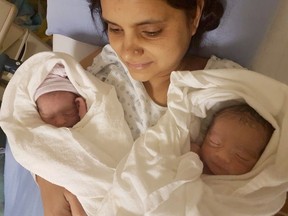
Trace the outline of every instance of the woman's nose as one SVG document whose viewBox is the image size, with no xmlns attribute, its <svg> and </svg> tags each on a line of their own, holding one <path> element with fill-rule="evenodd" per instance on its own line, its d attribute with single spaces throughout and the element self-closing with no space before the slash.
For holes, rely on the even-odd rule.
<svg viewBox="0 0 288 216">
<path fill-rule="evenodd" d="M 140 41 L 136 35 L 132 36 L 126 36 L 123 41 L 121 49 L 122 59 L 129 62 L 135 60 L 135 59 L 143 54 L 143 48 L 141 48 L 141 46 Z"/>
</svg>

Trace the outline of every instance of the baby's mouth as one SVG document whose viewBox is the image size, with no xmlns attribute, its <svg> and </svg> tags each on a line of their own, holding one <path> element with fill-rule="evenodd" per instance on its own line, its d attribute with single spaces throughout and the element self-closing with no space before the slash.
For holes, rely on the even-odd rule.
<svg viewBox="0 0 288 216">
<path fill-rule="evenodd" d="M 229 168 L 224 166 L 226 165 L 221 165 L 218 163 L 211 162 L 209 165 L 211 166 L 206 165 L 209 170 L 210 170 L 211 174 L 216 175 L 228 175 L 230 174 L 229 169 L 226 168 Z"/>
</svg>

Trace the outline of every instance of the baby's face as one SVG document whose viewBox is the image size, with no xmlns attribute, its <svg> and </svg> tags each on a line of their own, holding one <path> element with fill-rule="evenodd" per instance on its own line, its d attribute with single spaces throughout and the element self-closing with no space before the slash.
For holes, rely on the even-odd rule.
<svg viewBox="0 0 288 216">
<path fill-rule="evenodd" d="M 201 151 L 201 155 L 204 165 L 204 173 L 208 174 L 223 175 L 240 175 L 249 172 L 254 166 L 260 157 L 262 152 L 266 145 L 266 136 L 263 128 L 255 124 L 255 128 L 251 126 L 239 121 L 239 117 L 223 116 L 217 118 L 212 126 L 209 130 L 205 138 Z"/>
<path fill-rule="evenodd" d="M 77 96 L 74 93 L 61 91 L 55 91 L 57 92 L 53 92 L 45 94 L 40 96 L 37 100 L 38 111 L 42 120 L 46 123 L 50 124 L 57 127 L 73 127 L 80 119 L 77 106 L 75 100 Z"/>
</svg>

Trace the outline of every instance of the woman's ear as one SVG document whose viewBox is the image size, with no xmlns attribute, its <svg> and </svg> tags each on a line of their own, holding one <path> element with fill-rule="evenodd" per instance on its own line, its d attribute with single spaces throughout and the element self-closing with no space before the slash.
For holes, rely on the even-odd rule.
<svg viewBox="0 0 288 216">
<path fill-rule="evenodd" d="M 205 1 L 203 0 L 197 0 L 197 6 L 194 12 L 192 17 L 191 18 L 191 31 L 192 29 L 191 34 L 192 37 L 196 32 L 202 15 L 202 13 L 204 6 Z"/>
<path fill-rule="evenodd" d="M 82 119 L 87 112 L 87 106 L 84 98 L 80 96 L 75 98 L 75 103 L 78 109 L 78 111 L 80 119 Z"/>
</svg>

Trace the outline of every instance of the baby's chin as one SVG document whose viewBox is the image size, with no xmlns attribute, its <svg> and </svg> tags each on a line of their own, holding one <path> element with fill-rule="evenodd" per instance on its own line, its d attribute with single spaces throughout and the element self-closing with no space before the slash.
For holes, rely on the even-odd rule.
<svg viewBox="0 0 288 216">
<path fill-rule="evenodd" d="M 249 172 L 249 170 L 239 171 L 231 170 L 227 170 L 220 168 L 222 167 L 213 166 L 209 168 L 210 167 L 206 164 L 203 169 L 203 174 L 212 175 L 241 175 L 245 174 Z"/>
<path fill-rule="evenodd" d="M 211 175 L 215 175 L 209 168 L 205 163 L 203 169 L 203 174 Z"/>
</svg>

